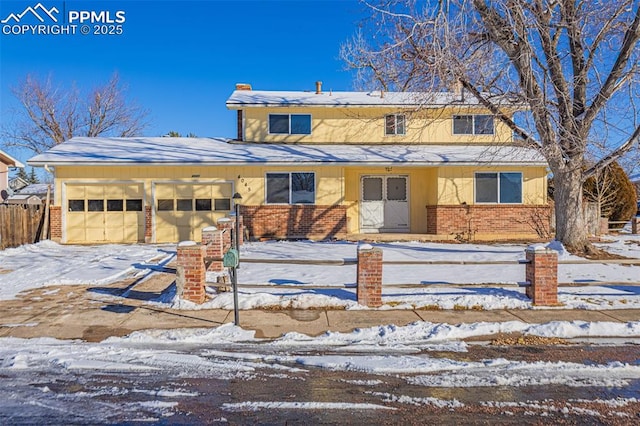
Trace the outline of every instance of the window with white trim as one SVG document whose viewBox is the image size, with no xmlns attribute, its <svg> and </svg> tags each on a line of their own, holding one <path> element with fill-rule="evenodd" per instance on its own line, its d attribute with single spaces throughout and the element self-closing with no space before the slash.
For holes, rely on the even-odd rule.
<svg viewBox="0 0 640 426">
<path fill-rule="evenodd" d="M 475 203 L 482 203 L 517 204 L 522 203 L 522 172 L 477 172 L 475 175 Z"/>
<path fill-rule="evenodd" d="M 268 120 L 269 126 L 269 134 L 294 134 L 307 135 L 311 134 L 311 114 L 269 114 Z"/>
<path fill-rule="evenodd" d="M 494 117 L 491 115 L 453 115 L 453 134 L 460 135 L 490 135 L 494 134 Z"/>
<path fill-rule="evenodd" d="M 405 115 L 401 114 L 393 114 L 385 116 L 385 135 L 405 135 L 405 125 L 406 119 Z"/>
<path fill-rule="evenodd" d="M 279 172 L 277 173 L 266 173 L 266 203 L 271 204 L 315 204 L 315 173 L 311 172 Z"/>
</svg>

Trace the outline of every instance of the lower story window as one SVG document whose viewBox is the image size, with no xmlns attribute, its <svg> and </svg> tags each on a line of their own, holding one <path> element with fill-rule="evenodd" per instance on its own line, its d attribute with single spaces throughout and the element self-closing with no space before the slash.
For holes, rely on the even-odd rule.
<svg viewBox="0 0 640 426">
<path fill-rule="evenodd" d="M 522 173 L 518 172 L 480 172 L 475 174 L 475 203 L 493 203 L 516 204 L 522 203 Z"/>
<path fill-rule="evenodd" d="M 286 172 L 284 173 L 266 173 L 266 202 L 270 204 L 315 204 L 315 173 L 311 172 Z"/>
</svg>

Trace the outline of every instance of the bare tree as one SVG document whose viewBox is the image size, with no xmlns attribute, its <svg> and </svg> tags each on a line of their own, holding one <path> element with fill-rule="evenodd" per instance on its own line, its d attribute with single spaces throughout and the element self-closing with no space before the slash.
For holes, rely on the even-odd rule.
<svg viewBox="0 0 640 426">
<path fill-rule="evenodd" d="M 428 0 L 420 1 L 373 0 L 364 2 L 370 9 L 372 18 L 354 38 L 342 46 L 341 55 L 349 66 L 357 70 L 362 81 L 374 82 L 381 88 L 389 90 L 433 91 L 450 89 L 458 83 L 513 131 L 520 143 L 538 150 L 547 160 L 555 180 L 556 238 L 573 252 L 587 252 L 593 250 L 587 239 L 582 210 L 583 183 L 590 176 L 631 150 L 637 150 L 640 130 L 635 102 L 639 94 L 639 68 L 640 10 L 638 0 Z M 497 100 L 505 96 L 527 107 L 528 113 L 515 116 Z M 594 163 L 589 163 L 586 156 L 595 140 L 606 140 L 606 147 Z"/>
<path fill-rule="evenodd" d="M 11 90 L 22 106 L 14 112 L 14 122 L 2 129 L 4 143 L 8 146 L 25 148 L 38 154 L 75 136 L 115 136 L 124 137 L 138 135 L 146 126 L 147 111 L 126 100 L 126 89 L 120 82 L 117 72 L 107 83 L 94 89 L 83 98 L 76 86 L 66 89 L 54 86 L 50 77 L 43 82 L 29 75 L 17 86 Z"/>
</svg>

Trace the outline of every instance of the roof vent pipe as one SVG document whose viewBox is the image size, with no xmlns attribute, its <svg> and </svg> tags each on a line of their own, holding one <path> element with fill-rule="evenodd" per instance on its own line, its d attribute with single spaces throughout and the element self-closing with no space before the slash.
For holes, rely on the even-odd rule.
<svg viewBox="0 0 640 426">
<path fill-rule="evenodd" d="M 316 94 L 322 94 L 322 81 L 316 81 Z"/>
</svg>

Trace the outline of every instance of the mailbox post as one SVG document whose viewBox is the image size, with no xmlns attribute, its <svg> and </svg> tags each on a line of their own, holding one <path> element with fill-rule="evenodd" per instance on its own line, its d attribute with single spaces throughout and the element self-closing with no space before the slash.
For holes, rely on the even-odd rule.
<svg viewBox="0 0 640 426">
<path fill-rule="evenodd" d="M 225 255 L 225 260 L 229 256 L 229 264 L 232 281 L 234 304 L 234 323 L 236 326 L 240 326 L 239 317 L 237 270 L 239 267 L 239 243 L 240 221 L 239 208 L 242 197 L 237 191 L 232 197 L 234 202 L 235 218 L 235 228 L 233 234 L 232 248 Z"/>
</svg>

